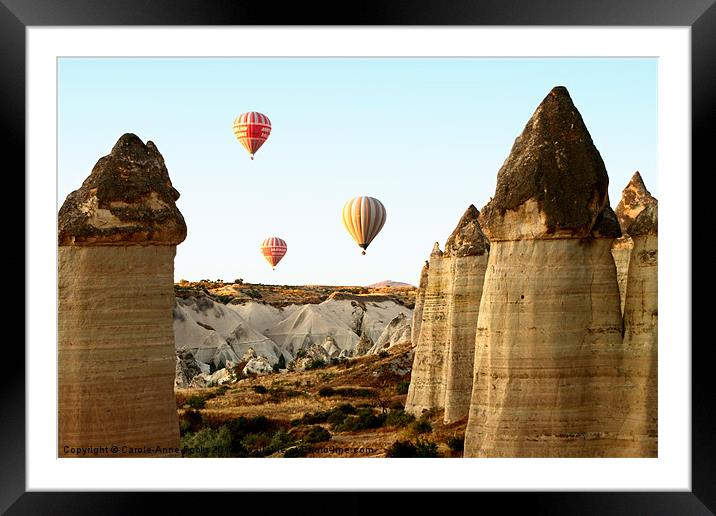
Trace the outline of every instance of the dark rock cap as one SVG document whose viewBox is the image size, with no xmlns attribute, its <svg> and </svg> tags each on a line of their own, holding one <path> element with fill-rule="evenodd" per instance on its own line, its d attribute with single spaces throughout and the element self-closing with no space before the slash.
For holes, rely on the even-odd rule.
<svg viewBox="0 0 716 516">
<path fill-rule="evenodd" d="M 177 245 L 186 238 L 187 230 L 185 222 L 175 203 L 179 196 L 178 191 L 173 188 L 163 158 L 153 143 L 149 140 L 146 145 L 134 134 L 128 133 L 123 135 L 113 147 L 110 154 L 99 159 L 88 178 L 83 183 L 81 188 L 69 194 L 59 212 L 59 246 L 119 245 Z"/>
<path fill-rule="evenodd" d="M 591 236 L 597 238 L 618 238 L 622 236 L 622 234 L 619 223 L 615 214 L 611 207 L 607 204 L 599 215 L 592 229 Z"/>
<path fill-rule="evenodd" d="M 602 159 L 587 129 L 566 88 L 559 86 L 553 88 L 538 107 L 515 142 L 509 155 L 498 173 L 495 195 L 482 210 L 480 221 L 483 231 L 490 241 L 551 238 L 581 238 L 588 235 L 605 204 L 608 185 L 608 175 Z M 526 204 L 530 199 L 535 204 Z"/>
<path fill-rule="evenodd" d="M 446 241 L 444 256 L 458 256 L 460 257 L 478 255 L 482 255 L 489 251 L 489 242 L 483 233 L 478 220 L 479 212 L 474 205 L 470 205 L 461 218 L 456 228 Z"/>
<path fill-rule="evenodd" d="M 439 242 L 435 242 L 433 248 L 431 252 L 431 257 L 437 256 L 442 257 L 444 253 L 440 249 Z"/>
<path fill-rule="evenodd" d="M 635 237 L 647 235 L 658 235 L 658 202 L 654 202 L 645 207 L 631 224 L 628 228 L 628 233 L 631 237 Z"/>
<path fill-rule="evenodd" d="M 623 233 L 628 233 L 628 229 L 642 211 L 649 205 L 656 204 L 657 200 L 650 193 L 647 189 L 639 172 L 637 170 L 622 192 L 623 193 L 615 211 Z"/>
</svg>

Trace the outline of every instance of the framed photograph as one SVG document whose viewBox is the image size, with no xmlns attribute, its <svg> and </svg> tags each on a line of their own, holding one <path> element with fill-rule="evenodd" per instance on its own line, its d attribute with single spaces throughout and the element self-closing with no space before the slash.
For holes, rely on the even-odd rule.
<svg viewBox="0 0 716 516">
<path fill-rule="evenodd" d="M 304 5 L 279 9 L 266 5 L 177 2 L 61 2 L 0 0 L 3 52 L 3 139 L 6 155 L 21 156 L 26 176 L 26 355 L 14 348 L 6 395 L 0 509 L 14 515 L 81 511 L 124 514 L 136 506 L 138 491 L 170 491 L 176 506 L 186 507 L 186 491 L 334 491 L 363 506 L 378 491 L 442 492 L 515 497 L 549 514 L 711 514 L 716 508 L 711 346 L 692 336 L 692 169 L 704 165 L 713 106 L 716 11 L 712 0 L 689 3 L 486 3 L 384 3 L 365 6 L 351 17 Z M 478 307 L 503 294 L 507 275 L 548 276 L 541 258 L 496 270 L 491 254 L 561 256 L 582 253 L 588 239 L 636 236 L 652 211 L 656 235 L 656 199 L 636 214 L 630 187 L 660 200 L 662 236 L 658 299 L 631 299 L 614 287 L 605 297 L 617 309 L 620 345 L 630 303 L 653 303 L 654 344 L 658 324 L 658 375 L 652 370 L 649 394 L 631 399 L 639 384 L 621 362 L 584 340 L 578 354 L 546 359 L 544 371 L 560 360 L 578 364 L 586 356 L 611 379 L 598 399 L 576 393 L 576 405 L 593 407 L 584 417 L 575 407 L 549 413 L 549 424 L 566 413 L 570 424 L 582 417 L 586 446 L 565 433 L 547 434 L 532 416 L 520 416 L 528 404 L 569 405 L 562 390 L 553 398 L 524 395 L 519 369 L 503 386 L 495 379 L 505 371 L 483 367 L 484 385 L 471 359 L 502 364 L 492 353 L 490 331 L 503 337 L 512 328 L 480 324 L 473 310 L 469 373 L 442 373 L 442 388 L 431 371 L 441 351 L 419 331 L 438 332 L 436 321 L 458 309 L 417 317 L 424 327 L 416 333 L 416 311 L 436 309 L 438 270 L 450 268 L 450 293 L 460 284 L 458 257 L 476 255 L 464 228 L 482 227 L 487 278 Z M 152 419 L 151 429 L 180 418 L 180 433 L 147 448 L 133 426 L 117 428 L 111 443 L 75 438 L 111 411 L 117 420 Z M 150 372 L 136 385 L 149 404 L 133 406 L 109 383 L 134 359 L 148 371 L 166 370 L 177 391 L 160 401 Z M 533 192 L 517 177 L 554 141 L 556 156 L 585 170 L 575 187 L 546 172 Z M 616 445 L 587 422 L 598 412 L 620 430 L 633 424 L 633 413 L 650 414 L 654 428 L 624 431 L 635 442 Z M 124 332 L 111 307 L 134 302 L 144 329 Z M 538 199 L 540 218 L 525 212 L 520 226 L 504 214 L 516 197 Z M 555 206 L 548 192 L 571 189 L 586 200 L 589 223 L 575 207 Z M 281 427 L 250 430 L 268 405 L 282 411 Z M 521 305 L 552 291 L 539 282 L 512 303 L 518 321 Z M 147 320 L 165 300 L 174 312 L 163 331 Z M 346 388 L 348 374 L 364 362 L 373 382 Z M 171 364 L 146 349 L 166 339 L 177 346 Z M 151 182 L 115 182 L 134 166 L 146 171 Z M 502 393 L 499 410 L 475 399 L 480 390 Z M 77 345 L 89 334 L 111 343 L 102 352 Z M 220 316 L 196 316 L 208 309 L 243 322 L 222 333 Z M 567 331 L 547 337 L 540 318 L 533 333 L 569 347 Z M 109 316 L 99 322 L 89 320 L 82 307 L 100 304 Z M 543 311 L 580 295 L 564 287 Z M 173 275 L 173 287 L 153 300 L 154 284 Z M 354 439 L 360 428 L 379 428 L 380 438 Z M 535 426 L 534 433 L 512 432 L 507 420 Z M 594 322 L 582 333 L 610 332 L 607 322 Z M 461 376 L 469 377 L 466 400 L 455 393 Z M 607 254 L 616 280 L 621 266 L 613 248 Z M 199 333 L 215 344 L 211 349 L 191 344 Z M 505 356 L 518 362 L 520 336 Z M 226 432 L 243 432 L 241 441 L 220 434 L 226 416 Z M 431 406 L 430 389 L 442 389 L 440 403 Z M 90 231 L 82 222 L 89 212 L 98 217 Z M 657 255 L 655 245 L 641 253 L 645 262 Z M 243 406 L 239 411 L 221 403 L 224 396 Z M 321 333 L 327 321 L 344 329 Z M 388 391 L 380 371 L 390 369 Z M 572 381 L 558 372 L 560 387 Z M 114 302 L 104 294 L 123 292 Z"/>
</svg>

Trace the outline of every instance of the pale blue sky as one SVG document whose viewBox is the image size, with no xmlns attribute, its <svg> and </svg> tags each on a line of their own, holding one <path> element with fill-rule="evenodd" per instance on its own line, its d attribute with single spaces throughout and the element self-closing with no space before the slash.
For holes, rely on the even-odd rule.
<svg viewBox="0 0 716 516">
<path fill-rule="evenodd" d="M 177 248 L 175 279 L 217 279 L 284 284 L 366 284 L 389 279 L 417 284 L 420 269 L 436 240 L 442 245 L 470 202 L 480 209 L 494 193 L 496 174 L 533 111 L 554 85 L 567 86 L 609 171 L 611 205 L 615 206 L 622 190 L 635 170 L 640 170 L 649 190 L 657 197 L 657 59 L 377 58 L 133 58 L 72 58 L 59 60 L 59 203 L 87 177 L 97 160 L 108 152 L 122 133 L 132 132 L 155 143 L 165 159 L 174 187 L 181 193 L 178 205 L 188 224 L 188 238 Z M 387 208 L 387 222 L 364 256 L 341 224 L 341 208 L 349 198 L 360 195 L 376 196 Z M 272 120 L 272 133 L 253 161 L 232 134 L 233 118 L 244 111 L 261 111 Z M 273 272 L 257 248 L 266 236 L 279 236 L 288 242 L 288 253 Z"/>
</svg>

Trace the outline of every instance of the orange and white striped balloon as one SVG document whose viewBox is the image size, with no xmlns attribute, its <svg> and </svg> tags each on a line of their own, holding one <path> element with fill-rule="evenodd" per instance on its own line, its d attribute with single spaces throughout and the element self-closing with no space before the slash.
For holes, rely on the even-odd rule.
<svg viewBox="0 0 716 516">
<path fill-rule="evenodd" d="M 286 243 L 283 239 L 276 237 L 269 237 L 263 241 L 260 247 L 261 253 L 273 268 L 279 263 L 287 251 L 287 247 Z"/>
<path fill-rule="evenodd" d="M 267 116 L 257 112 L 248 112 L 240 115 L 234 120 L 233 129 L 234 135 L 249 153 L 252 160 L 254 159 L 254 155 L 267 139 L 271 131 L 271 123 Z"/>
<path fill-rule="evenodd" d="M 356 242 L 363 250 L 362 254 L 365 254 L 366 249 L 382 228 L 386 220 L 386 211 L 384 206 L 379 200 L 372 197 L 363 196 L 353 198 L 346 203 L 343 208 L 342 215 L 343 224 Z"/>
</svg>

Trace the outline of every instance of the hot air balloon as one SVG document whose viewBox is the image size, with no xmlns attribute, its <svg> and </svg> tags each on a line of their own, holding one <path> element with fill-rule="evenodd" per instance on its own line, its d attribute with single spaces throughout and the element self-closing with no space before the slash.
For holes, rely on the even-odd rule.
<svg viewBox="0 0 716 516">
<path fill-rule="evenodd" d="M 239 115 L 235 120 L 233 126 L 234 135 L 249 153 L 252 160 L 254 159 L 254 155 L 267 139 L 271 131 L 271 123 L 269 119 L 261 113 L 255 112 L 249 112 Z"/>
<path fill-rule="evenodd" d="M 365 251 L 371 242 L 382 228 L 386 220 L 386 211 L 384 206 L 379 200 L 372 197 L 362 196 L 353 198 L 346 203 L 343 208 L 342 215 L 343 224 L 356 242 L 363 250 L 362 254 L 365 255 Z"/>
<path fill-rule="evenodd" d="M 261 244 L 260 249 L 262 254 L 275 271 L 275 266 L 279 263 L 287 251 L 287 243 L 282 239 L 274 236 L 265 239 Z"/>
</svg>

